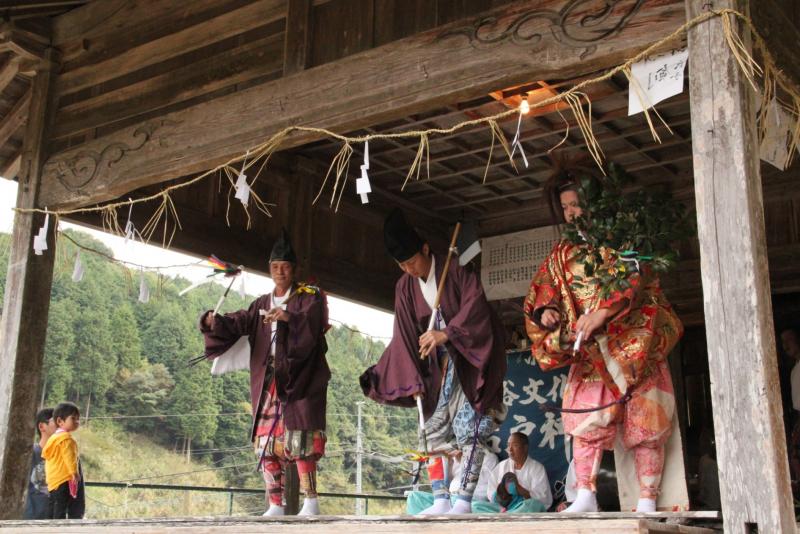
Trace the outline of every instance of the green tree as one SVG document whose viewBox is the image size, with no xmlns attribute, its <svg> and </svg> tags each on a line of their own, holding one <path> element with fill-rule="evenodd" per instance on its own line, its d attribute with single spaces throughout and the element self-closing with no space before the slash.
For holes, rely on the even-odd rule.
<svg viewBox="0 0 800 534">
<path fill-rule="evenodd" d="M 110 315 L 107 311 L 97 306 L 91 306 L 80 309 L 75 319 L 75 350 L 73 356 L 73 379 L 70 388 L 85 405 L 88 413 L 93 398 L 104 400 L 105 395 L 111 386 L 117 371 L 117 356 L 114 339 L 112 335 Z"/>
<path fill-rule="evenodd" d="M 138 326 L 130 303 L 122 300 L 118 305 L 114 307 L 114 311 L 110 318 L 111 322 L 111 329 L 114 340 L 114 344 L 118 357 L 118 362 L 120 369 L 136 370 L 142 366 L 143 362 Z"/>
<path fill-rule="evenodd" d="M 170 398 L 170 412 L 176 416 L 170 418 L 170 425 L 177 435 L 188 439 L 191 443 L 200 444 L 209 443 L 217 430 L 217 421 L 218 407 L 214 394 L 209 364 L 204 362 L 194 366 L 184 366 L 178 370 L 175 376 L 175 387 Z"/>
<path fill-rule="evenodd" d="M 68 300 L 51 302 L 50 307 L 45 348 L 44 375 L 44 389 L 48 403 L 54 404 L 65 400 L 73 379 L 73 357 L 75 346 L 74 322 L 77 315 L 77 305 Z"/>
<path fill-rule="evenodd" d="M 124 420 L 126 427 L 137 432 L 153 432 L 166 419 L 147 416 L 163 413 L 165 402 L 168 398 L 174 386 L 174 382 L 167 368 L 162 364 L 150 364 L 145 362 L 137 369 L 122 368 L 114 379 L 114 386 L 108 393 L 108 407 L 113 413 L 140 416 L 136 418 Z"/>
</svg>

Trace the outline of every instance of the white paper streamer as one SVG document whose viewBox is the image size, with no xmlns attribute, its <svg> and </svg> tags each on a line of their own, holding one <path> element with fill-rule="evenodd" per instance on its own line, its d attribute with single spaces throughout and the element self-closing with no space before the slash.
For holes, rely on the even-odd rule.
<svg viewBox="0 0 800 534">
<path fill-rule="evenodd" d="M 247 177 L 244 172 L 246 166 L 247 156 L 249 156 L 249 150 L 248 150 L 242 165 L 242 169 L 239 174 L 235 186 L 236 191 L 235 196 L 246 208 L 248 205 L 251 189 L 247 181 Z"/>
<path fill-rule="evenodd" d="M 128 241 L 135 239 L 135 233 L 136 231 L 133 222 L 131 221 L 132 209 L 133 205 L 132 202 L 129 206 L 129 211 L 126 223 L 124 230 L 125 234 L 124 239 L 124 244 L 127 245 Z M 131 201 L 130 197 L 128 201 Z"/>
<path fill-rule="evenodd" d="M 140 272 L 140 289 L 139 293 L 138 302 L 145 303 L 149 302 L 150 294 L 150 290 L 146 280 L 145 275 L 143 269 Z"/>
<path fill-rule="evenodd" d="M 519 150 L 523 160 L 525 167 L 528 168 L 529 164 L 520 139 L 521 133 L 521 124 L 523 116 L 523 111 L 521 107 L 518 119 L 517 129 L 514 137 L 512 141 L 512 148 L 511 157 L 513 158 L 516 151 Z"/>
<path fill-rule="evenodd" d="M 365 141 L 364 156 L 364 163 L 360 166 L 361 172 L 361 177 L 356 180 L 357 193 L 360 197 L 363 205 L 369 202 L 368 193 L 371 193 L 371 187 L 368 175 L 369 165 L 369 152 L 368 141 Z"/>
<path fill-rule="evenodd" d="M 245 207 L 248 205 L 250 193 L 250 187 L 247 182 L 247 176 L 241 172 L 238 177 L 237 181 L 235 185 L 236 191 L 235 197 L 242 202 Z"/>
<path fill-rule="evenodd" d="M 242 271 L 239 276 L 240 276 L 240 282 L 238 290 L 239 295 L 243 300 L 246 296 L 245 285 L 245 275 L 244 271 Z"/>
<path fill-rule="evenodd" d="M 178 296 L 182 296 L 199 286 L 207 283 L 211 281 L 211 278 L 207 278 L 205 279 L 199 280 L 193 283 L 179 292 Z"/>
<path fill-rule="evenodd" d="M 49 227 L 49 214 L 46 207 L 45 208 L 46 214 L 44 224 L 40 229 L 38 233 L 34 238 L 33 244 L 33 248 L 36 255 L 42 255 L 44 250 L 48 250 L 47 239 L 47 235 Z"/>
<path fill-rule="evenodd" d="M 80 282 L 84 275 L 84 268 L 81 261 L 80 252 L 77 252 L 76 254 L 74 266 L 72 276 L 72 282 Z"/>
</svg>

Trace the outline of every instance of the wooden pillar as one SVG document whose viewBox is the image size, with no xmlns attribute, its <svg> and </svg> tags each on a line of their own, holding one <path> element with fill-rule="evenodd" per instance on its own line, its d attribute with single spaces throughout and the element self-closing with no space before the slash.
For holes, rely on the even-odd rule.
<svg viewBox="0 0 800 534">
<path fill-rule="evenodd" d="M 55 222 L 51 217 L 48 238 L 48 249 L 40 256 L 35 255 L 31 245 L 44 221 L 44 215 L 18 212 L 15 216 L 0 331 L 0 503 L 0 519 L 15 519 L 21 517 L 28 483 L 32 445 L 35 431 L 34 418 L 38 406 L 55 253 L 54 232 Z M 46 122 L 53 53 L 49 50 L 43 65 L 34 77 L 27 126 L 23 144 L 17 206 L 23 208 L 39 207 L 38 198 L 41 187 L 41 171 L 44 160 L 43 137 Z"/>
<path fill-rule="evenodd" d="M 692 29 L 688 36 L 693 157 L 710 379 L 725 531 L 730 533 L 771 532 L 796 532 L 783 424 L 773 324 L 764 219 L 758 142 L 755 117 L 756 106 L 754 93 L 741 72 L 724 39 L 721 19 L 715 18 Z M 688 19 L 696 16 L 706 6 L 716 9 L 732 8 L 747 13 L 749 1 L 745 0 L 686 0 Z"/>
</svg>

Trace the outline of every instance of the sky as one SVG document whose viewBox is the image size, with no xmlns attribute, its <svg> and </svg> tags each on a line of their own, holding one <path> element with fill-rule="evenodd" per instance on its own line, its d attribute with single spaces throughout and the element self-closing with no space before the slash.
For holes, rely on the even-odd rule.
<svg viewBox="0 0 800 534">
<path fill-rule="evenodd" d="M 109 234 L 74 224 L 62 222 L 62 228 L 74 228 L 91 235 L 105 244 L 112 250 L 115 258 L 151 267 L 160 267 L 172 265 L 182 265 L 197 262 L 204 259 L 164 249 L 160 247 L 130 241 L 126 244 L 123 237 Z M 335 321 L 345 323 L 374 338 L 387 342 L 392 334 L 393 315 L 343 299 L 329 296 L 330 318 Z M 0 232 L 11 233 L 13 226 L 13 208 L 16 203 L 17 183 L 9 180 L 0 179 Z M 269 277 L 245 271 L 244 278 L 245 291 L 252 296 L 270 292 L 274 285 Z M 199 265 L 195 267 L 184 267 L 160 270 L 163 273 L 172 276 L 179 275 L 193 282 L 201 281 L 211 272 L 208 266 Z M 234 288 L 239 290 L 239 282 L 235 282 Z M 89 271 L 83 276 L 92 276 Z M 127 291 L 122 286 L 119 291 Z M 209 307 L 213 307 L 215 303 L 209 303 Z"/>
</svg>

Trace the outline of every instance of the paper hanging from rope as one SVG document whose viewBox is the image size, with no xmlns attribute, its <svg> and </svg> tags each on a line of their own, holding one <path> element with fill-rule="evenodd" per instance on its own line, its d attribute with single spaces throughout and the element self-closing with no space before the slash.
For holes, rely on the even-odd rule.
<svg viewBox="0 0 800 534">
<path fill-rule="evenodd" d="M 464 266 L 477 256 L 481 251 L 481 247 L 474 222 L 470 221 L 464 221 L 462 225 L 457 241 L 457 247 L 459 251 L 459 265 Z"/>
<path fill-rule="evenodd" d="M 240 200 L 244 207 L 248 207 L 249 198 L 251 190 L 247 181 L 247 177 L 245 174 L 245 169 L 247 160 L 247 156 L 249 156 L 249 150 L 248 150 L 242 163 L 242 168 L 238 176 L 235 186 L 236 193 L 234 195 L 236 199 Z"/>
<path fill-rule="evenodd" d="M 766 119 L 765 132 L 760 145 L 760 159 L 764 160 L 780 170 L 785 170 L 790 158 L 788 144 L 792 126 L 792 121 L 790 116 L 775 98 L 770 102 L 768 111 L 765 115 Z"/>
<path fill-rule="evenodd" d="M 124 244 L 127 245 L 128 241 L 135 239 L 136 230 L 133 223 L 131 219 L 132 211 L 133 204 L 130 204 L 126 224 L 124 230 Z M 128 201 L 131 201 L 130 197 Z"/>
<path fill-rule="evenodd" d="M 138 301 L 142 303 L 148 303 L 150 296 L 150 290 L 145 277 L 143 269 L 140 273 L 140 281 L 139 294 Z"/>
<path fill-rule="evenodd" d="M 80 282 L 84 275 L 84 268 L 81 261 L 80 252 L 77 252 L 76 254 L 74 266 L 72 276 L 72 282 Z"/>
<path fill-rule="evenodd" d="M 629 103 L 628 116 L 633 115 L 653 106 L 658 103 L 672 96 L 682 93 L 684 85 L 684 73 L 688 58 L 688 49 L 681 49 L 647 59 L 631 65 L 631 73 L 633 78 L 638 84 L 639 88 L 629 87 Z"/>
<path fill-rule="evenodd" d="M 236 182 L 235 187 L 236 191 L 235 196 L 245 207 L 248 205 L 250 193 L 250 187 L 247 181 L 247 177 L 244 173 L 240 173 Z"/>
<path fill-rule="evenodd" d="M 240 277 L 240 281 L 239 285 L 238 292 L 241 298 L 243 299 L 246 297 L 245 282 L 245 272 L 241 270 Z"/>
<path fill-rule="evenodd" d="M 371 187 L 368 175 L 369 165 L 369 148 L 368 141 L 365 141 L 364 152 L 364 163 L 360 166 L 361 172 L 361 177 L 356 180 L 357 193 L 360 197 L 363 205 L 369 202 L 368 193 L 371 193 Z"/>
<path fill-rule="evenodd" d="M 521 106 L 515 135 L 512 141 L 512 147 L 511 158 L 513 158 L 517 150 L 519 150 L 526 168 L 530 167 L 523 147 L 520 140 L 521 132 L 521 125 L 524 112 L 522 106 Z M 527 104 L 527 100 L 523 101 Z"/>
<path fill-rule="evenodd" d="M 49 227 L 49 213 L 46 213 L 45 218 L 44 224 L 40 229 L 38 233 L 34 238 L 33 245 L 34 253 L 37 255 L 42 255 L 44 250 L 48 250 L 47 239 L 47 235 Z M 47 209 L 45 206 L 45 212 Z"/>
</svg>

